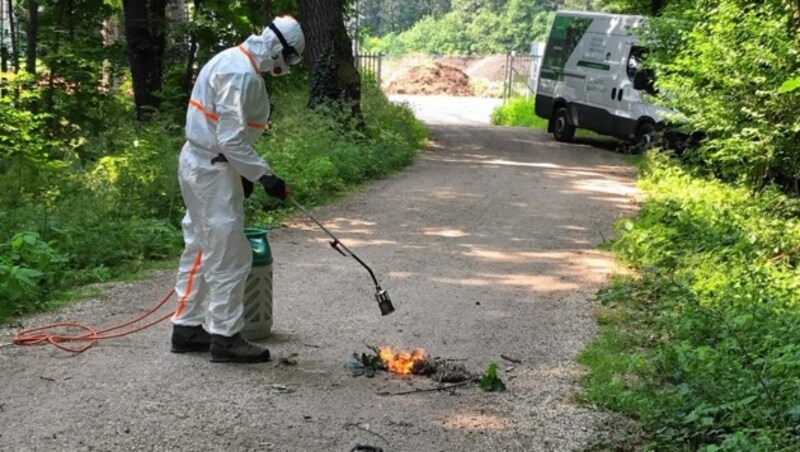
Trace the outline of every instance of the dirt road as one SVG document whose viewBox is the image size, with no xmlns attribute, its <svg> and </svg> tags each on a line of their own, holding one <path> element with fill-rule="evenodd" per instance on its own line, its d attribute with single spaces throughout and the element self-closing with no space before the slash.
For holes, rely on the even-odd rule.
<svg viewBox="0 0 800 452">
<path fill-rule="evenodd" d="M 580 371 L 573 359 L 596 328 L 591 314 L 594 294 L 613 268 L 608 254 L 595 250 L 604 237 L 610 237 L 615 219 L 633 213 L 633 173 L 620 155 L 584 145 L 561 145 L 544 133 L 520 128 L 495 128 L 486 124 L 493 103 L 472 99 L 411 98 L 412 105 L 430 125 L 432 141 L 410 168 L 338 203 L 312 211 L 374 269 L 393 298 L 397 313 L 381 318 L 368 274 L 354 261 L 331 250 L 324 235 L 309 222 L 299 217 L 285 228 L 270 233 L 274 267 L 275 335 L 267 342 L 275 355 L 298 353 L 298 364 L 227 365 L 210 363 L 204 355 L 171 355 L 168 345 L 171 328 L 165 323 L 128 338 L 105 342 L 81 355 L 71 356 L 48 347 L 20 348 L 8 345 L 13 328 L 0 329 L 0 450 L 216 450 L 349 451 L 357 444 L 369 444 L 390 451 L 529 451 L 576 450 L 605 434 L 608 416 L 570 403 Z M 353 352 L 368 352 L 366 346 L 385 344 L 406 348 L 423 347 L 435 356 L 458 360 L 473 372 L 484 372 L 491 362 L 499 364 L 508 391 L 488 394 L 471 385 L 451 392 L 426 392 L 395 396 L 381 394 L 436 387 L 436 382 L 424 377 L 353 377 L 344 366 Z M 170 290 L 175 276 L 167 270 L 146 281 L 109 286 L 105 295 L 50 314 L 24 320 L 24 327 L 64 318 L 98 325 L 120 321 L 146 309 Z M 504 360 L 500 354 L 522 361 L 518 365 Z"/>
</svg>

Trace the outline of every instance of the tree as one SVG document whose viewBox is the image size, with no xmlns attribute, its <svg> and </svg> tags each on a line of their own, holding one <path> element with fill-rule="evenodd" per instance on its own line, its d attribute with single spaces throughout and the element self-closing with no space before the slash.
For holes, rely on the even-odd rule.
<svg viewBox="0 0 800 452">
<path fill-rule="evenodd" d="M 667 0 L 605 0 L 601 2 L 612 11 L 634 14 L 649 14 L 655 16 L 660 15 L 666 7 L 668 2 Z"/>
<path fill-rule="evenodd" d="M 157 109 L 161 101 L 155 93 L 161 88 L 164 64 L 164 54 L 166 46 L 166 36 L 165 32 L 167 0 L 123 0 L 123 6 L 126 36 L 128 47 L 137 116 L 138 120 L 145 120 L 153 109 Z"/>
<path fill-rule="evenodd" d="M 38 5 L 36 0 L 28 0 L 27 28 L 26 33 L 27 37 L 26 62 L 26 71 L 31 74 L 35 74 L 36 70 L 37 47 L 38 21 Z M 13 26 L 12 27 L 12 40 L 14 35 Z M 12 42 L 12 47 L 16 47 L 16 43 Z M 9 7 L 11 7 L 11 1 L 9 0 Z M 14 50 L 14 54 L 16 55 L 16 50 Z M 18 65 L 15 62 L 15 67 Z"/>
<path fill-rule="evenodd" d="M 361 81 L 360 76 L 355 67 L 352 51 L 352 43 L 347 33 L 343 15 L 343 6 L 341 0 L 299 0 L 298 5 L 299 15 L 306 39 L 305 54 L 310 77 L 309 84 L 310 94 L 309 107 L 313 108 L 326 103 L 339 103 L 350 109 L 354 115 L 360 116 Z"/>
<path fill-rule="evenodd" d="M 451 7 L 451 0 L 419 0 L 415 1 L 401 0 L 360 0 L 356 2 L 358 12 L 363 18 L 363 23 L 372 36 L 382 36 L 394 32 L 402 32 L 410 28 L 423 17 L 428 16 L 438 18 L 450 11 Z"/>
<path fill-rule="evenodd" d="M 659 15 L 663 10 L 666 6 L 667 2 L 667 0 L 651 0 L 651 13 L 654 15 Z"/>
</svg>

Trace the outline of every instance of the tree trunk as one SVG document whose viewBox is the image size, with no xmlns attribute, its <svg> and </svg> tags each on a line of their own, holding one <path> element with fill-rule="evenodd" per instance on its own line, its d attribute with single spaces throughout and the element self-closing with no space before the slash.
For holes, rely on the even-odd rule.
<svg viewBox="0 0 800 452">
<path fill-rule="evenodd" d="M 11 65 L 14 69 L 15 75 L 19 70 L 19 35 L 17 34 L 19 31 L 19 24 L 14 21 L 14 0 L 8 0 L 8 28 L 11 33 Z"/>
<path fill-rule="evenodd" d="M 0 1 L 0 72 L 4 73 L 8 71 L 8 63 L 9 57 L 5 37 L 5 26 L 6 20 L 5 15 L 6 13 L 4 4 Z M 6 90 L 4 89 L 6 82 L 6 78 L 2 77 L 0 80 L 0 97 L 4 97 L 6 94 Z M 10 20 L 11 14 L 9 10 L 8 16 Z M 11 0 L 8 1 L 11 3 Z"/>
<path fill-rule="evenodd" d="M 347 33 L 343 17 L 341 0 L 299 0 L 298 5 L 300 20 L 305 34 L 306 46 L 304 54 L 310 77 L 310 94 L 309 107 L 313 109 L 322 104 L 333 102 L 341 104 L 352 111 L 352 115 L 360 117 L 361 82 L 359 74 L 355 67 L 352 52 L 352 43 Z"/>
<path fill-rule="evenodd" d="M 184 95 L 185 103 L 188 103 L 193 85 L 194 77 L 194 69 L 196 60 L 197 46 L 198 48 L 197 32 L 194 28 L 190 28 L 190 43 L 183 80 L 182 82 L 181 91 Z M 193 15 L 196 17 L 190 21 L 194 22 L 198 19 L 202 6 L 201 0 L 194 0 L 194 8 Z"/>
<path fill-rule="evenodd" d="M 60 68 L 58 66 L 59 58 L 50 58 L 47 67 L 47 77 L 48 83 L 43 95 L 43 104 L 46 112 L 52 112 L 54 106 L 55 80 L 58 78 L 57 73 Z M 57 3 L 57 11 L 56 18 L 61 22 L 53 29 L 60 30 L 67 30 L 67 35 L 65 41 L 68 43 L 73 41 L 74 31 L 74 23 L 68 19 L 72 4 L 71 0 L 62 0 Z M 61 40 L 56 40 L 52 49 L 53 55 L 58 55 L 61 42 Z M 57 118 L 51 117 L 47 122 L 54 127 Z"/>
<path fill-rule="evenodd" d="M 108 47 L 113 45 L 118 41 L 120 34 L 120 16 L 115 12 L 112 16 L 104 20 L 101 33 L 103 40 L 103 46 Z M 103 74 L 101 82 L 101 87 L 110 92 L 117 92 L 120 84 L 121 78 L 114 71 L 113 63 L 107 59 L 103 61 Z"/>
<path fill-rule="evenodd" d="M 26 69 L 27 72 L 32 75 L 36 73 L 37 52 L 38 38 L 38 2 L 35 0 L 29 0 L 28 4 L 27 19 L 28 23 L 27 30 Z M 14 50 L 12 55 L 16 55 L 16 50 Z M 16 47 L 16 44 L 12 44 L 12 47 Z M 12 37 L 13 35 L 13 27 L 12 29 Z M 16 63 L 14 67 L 18 67 Z M 16 56 L 11 57 L 16 59 Z"/>
<path fill-rule="evenodd" d="M 166 42 L 165 28 L 167 0 L 123 0 L 123 5 L 125 28 L 133 85 L 137 117 L 141 121 L 146 120 L 152 111 L 160 107 L 160 100 L 155 93 L 161 88 Z"/>
<path fill-rule="evenodd" d="M 667 0 L 651 0 L 651 11 L 654 16 L 655 16 L 659 15 L 666 6 L 667 2 Z"/>
</svg>

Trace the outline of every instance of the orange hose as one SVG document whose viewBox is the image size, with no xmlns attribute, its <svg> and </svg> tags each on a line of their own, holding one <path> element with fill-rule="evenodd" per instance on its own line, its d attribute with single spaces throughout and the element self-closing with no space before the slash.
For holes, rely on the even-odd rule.
<svg viewBox="0 0 800 452">
<path fill-rule="evenodd" d="M 60 322 L 21 330 L 16 332 L 12 342 L 16 345 L 23 346 L 30 346 L 48 343 L 64 351 L 79 354 L 94 346 L 98 341 L 123 337 L 141 331 L 157 324 L 167 319 L 173 315 L 174 311 L 169 313 L 158 319 L 147 324 L 128 331 L 106 335 L 105 334 L 126 327 L 143 320 L 159 310 L 171 297 L 175 293 L 173 288 L 160 303 L 143 314 L 129 321 L 102 329 L 98 331 L 89 326 L 72 322 Z M 77 328 L 85 331 L 88 333 L 78 335 L 48 334 L 43 331 L 64 327 Z M 70 347 L 61 344 L 71 342 L 89 342 L 85 345 L 80 347 Z"/>
</svg>

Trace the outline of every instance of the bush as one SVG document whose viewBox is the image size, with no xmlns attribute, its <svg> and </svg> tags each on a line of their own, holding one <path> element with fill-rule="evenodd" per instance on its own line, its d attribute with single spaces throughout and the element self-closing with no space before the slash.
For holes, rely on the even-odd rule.
<svg viewBox="0 0 800 452">
<path fill-rule="evenodd" d="M 0 245 L 0 297 L 3 301 L 0 305 L 0 320 L 13 315 L 17 315 L 45 307 L 52 291 L 58 288 L 65 277 L 63 272 L 66 268 L 67 257 L 55 251 L 52 243 L 44 242 L 36 232 L 23 232 L 17 234 L 7 242 Z"/>
<path fill-rule="evenodd" d="M 315 203 L 329 197 L 339 195 L 367 181 L 385 176 L 410 163 L 427 138 L 426 129 L 416 120 L 408 107 L 393 104 L 372 84 L 365 84 L 362 89 L 362 107 L 364 124 L 353 123 L 348 113 L 329 106 L 312 111 L 306 109 L 307 97 L 305 92 L 278 92 L 275 97 L 275 104 L 280 106 L 272 121 L 273 132 L 257 144 L 258 151 L 292 188 L 294 197 L 301 202 Z M 276 213 L 266 216 L 260 213 L 265 197 L 260 193 L 247 202 L 248 213 L 256 221 L 276 221 Z M 279 205 L 273 200 L 265 200 L 274 206 Z"/>
<path fill-rule="evenodd" d="M 709 173 L 729 181 L 742 181 L 757 189 L 775 181 L 795 193 L 800 192 L 800 137 L 797 133 L 800 122 L 796 113 L 800 107 L 800 97 L 796 93 L 780 93 L 780 87 L 787 78 L 800 70 L 797 53 L 800 22 L 794 19 L 798 15 L 797 5 L 780 0 L 757 2 L 738 0 L 712 0 L 703 2 L 677 0 L 671 2 L 660 18 L 652 20 L 652 61 L 647 60 L 659 73 L 658 87 L 667 103 L 687 116 L 692 129 L 704 131 L 708 137 L 701 146 L 686 155 L 687 160 L 708 168 Z"/>
<path fill-rule="evenodd" d="M 0 167 L 0 185 L 8 195 L 0 199 L 0 301 L 0 322 L 12 316 L 52 307 L 63 292 L 80 284 L 106 280 L 127 272 L 139 270 L 146 261 L 175 258 L 182 248 L 180 225 L 184 210 L 177 179 L 177 157 L 183 143 L 183 129 L 166 118 L 155 118 L 149 125 L 140 126 L 128 116 L 106 118 L 106 128 L 100 133 L 88 135 L 74 148 L 75 143 L 46 140 L 36 130 L 43 119 L 14 111 L 0 103 L 0 128 L 15 131 L 15 138 L 6 137 L 8 154 Z M 364 124 L 353 123 L 345 113 L 332 108 L 312 112 L 307 109 L 307 87 L 300 76 L 288 81 L 276 80 L 273 86 L 273 102 L 278 107 L 272 119 L 273 132 L 259 141 L 256 148 L 293 188 L 296 199 L 313 204 L 342 193 L 369 180 L 382 177 L 410 163 L 426 139 L 426 130 L 406 107 L 391 104 L 374 85 L 364 85 L 362 104 Z M 263 203 L 270 202 L 261 190 L 246 202 L 247 221 L 251 224 L 275 224 L 289 209 L 263 213 Z M 70 149 L 69 159 L 53 159 L 50 155 L 65 156 Z"/>
<path fill-rule="evenodd" d="M 583 353 L 582 360 L 594 370 L 587 382 L 586 397 L 598 404 L 634 414 L 650 432 L 656 449 L 682 444 L 695 448 L 712 445 L 732 450 L 788 450 L 800 440 L 800 432 L 796 428 L 800 419 L 800 316 L 797 299 L 800 277 L 798 202 L 770 189 L 756 196 L 746 189 L 731 187 L 716 181 L 696 178 L 659 154 L 648 154 L 641 186 L 649 193 L 637 219 L 620 221 L 620 236 L 611 247 L 626 262 L 639 271 L 639 277 L 622 280 L 599 293 L 606 310 L 602 335 Z M 597 358 L 601 352 L 609 359 Z"/>
</svg>

